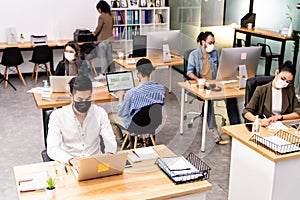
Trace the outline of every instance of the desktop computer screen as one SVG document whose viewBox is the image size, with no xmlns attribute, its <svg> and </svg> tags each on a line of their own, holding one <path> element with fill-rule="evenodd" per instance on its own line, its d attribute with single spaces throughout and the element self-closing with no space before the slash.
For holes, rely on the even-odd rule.
<svg viewBox="0 0 300 200">
<path fill-rule="evenodd" d="M 147 56 L 150 57 L 161 57 L 163 54 L 163 47 L 164 43 L 169 45 L 170 53 L 172 54 L 179 55 L 180 50 L 181 46 L 181 39 L 180 30 L 168 30 L 170 31 L 152 32 L 147 33 Z"/>
<path fill-rule="evenodd" d="M 146 57 L 147 55 L 147 36 L 145 35 L 135 35 L 137 36 L 133 36 L 133 48 L 132 57 Z"/>
<path fill-rule="evenodd" d="M 239 73 L 238 68 L 239 70 L 239 65 L 245 65 L 247 70 L 248 78 L 255 77 L 257 67 L 259 62 L 259 58 L 261 53 L 262 47 L 251 47 L 229 48 L 223 48 L 221 52 L 220 61 L 216 80 L 236 80 L 238 77 Z"/>
</svg>

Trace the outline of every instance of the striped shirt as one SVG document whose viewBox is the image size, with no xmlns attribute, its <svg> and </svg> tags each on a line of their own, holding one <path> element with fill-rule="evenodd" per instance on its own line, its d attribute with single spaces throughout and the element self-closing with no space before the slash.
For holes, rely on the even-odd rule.
<svg viewBox="0 0 300 200">
<path fill-rule="evenodd" d="M 136 87 L 131 89 L 132 90 L 127 91 L 124 97 L 124 101 L 120 104 L 118 104 L 118 114 L 123 120 L 126 129 L 127 128 L 128 128 L 131 122 L 134 115 L 142 108 L 149 105 L 156 104 L 154 103 L 164 104 L 165 95 L 165 91 L 164 86 L 157 84 L 152 81 L 148 81 L 150 82 L 145 82 Z"/>
</svg>

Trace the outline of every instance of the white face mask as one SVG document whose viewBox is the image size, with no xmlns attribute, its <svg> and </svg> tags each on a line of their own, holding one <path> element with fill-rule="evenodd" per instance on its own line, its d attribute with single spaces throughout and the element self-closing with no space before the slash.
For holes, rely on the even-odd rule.
<svg viewBox="0 0 300 200">
<path fill-rule="evenodd" d="M 208 53 L 209 53 L 213 51 L 214 49 L 214 44 L 209 44 L 208 46 L 207 44 L 206 51 Z"/>
<path fill-rule="evenodd" d="M 275 81 L 275 87 L 279 89 L 285 88 L 286 87 L 290 84 L 278 77 L 277 81 Z"/>
<path fill-rule="evenodd" d="M 74 53 L 64 52 L 64 55 L 66 59 L 70 62 L 74 60 L 75 58 L 75 54 Z"/>
</svg>

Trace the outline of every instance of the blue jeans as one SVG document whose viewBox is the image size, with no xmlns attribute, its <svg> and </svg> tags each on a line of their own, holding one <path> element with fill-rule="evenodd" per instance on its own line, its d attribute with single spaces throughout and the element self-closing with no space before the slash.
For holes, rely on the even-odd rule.
<svg viewBox="0 0 300 200">
<path fill-rule="evenodd" d="M 208 101 L 208 109 L 207 120 L 208 128 L 210 128 L 208 129 L 217 128 L 215 117 L 214 108 L 214 102 L 212 101 Z"/>
<path fill-rule="evenodd" d="M 101 72 L 110 72 L 115 71 L 115 65 L 113 61 L 112 54 L 112 43 L 109 41 L 103 41 L 99 43 L 97 47 L 97 55 L 100 60 L 100 64 Z"/>
</svg>

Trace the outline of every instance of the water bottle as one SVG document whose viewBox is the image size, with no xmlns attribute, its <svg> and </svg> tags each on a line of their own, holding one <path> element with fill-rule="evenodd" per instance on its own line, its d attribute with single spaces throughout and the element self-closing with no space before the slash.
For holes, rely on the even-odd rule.
<svg viewBox="0 0 300 200">
<path fill-rule="evenodd" d="M 260 135 L 260 125 L 258 117 L 258 115 L 256 115 L 256 118 L 252 126 L 252 134 Z"/>
<path fill-rule="evenodd" d="M 44 82 L 44 85 L 42 91 L 42 100 L 50 100 L 51 98 L 51 91 L 52 93 L 50 86 L 49 88 L 48 81 L 46 80 L 42 81 Z"/>
</svg>

